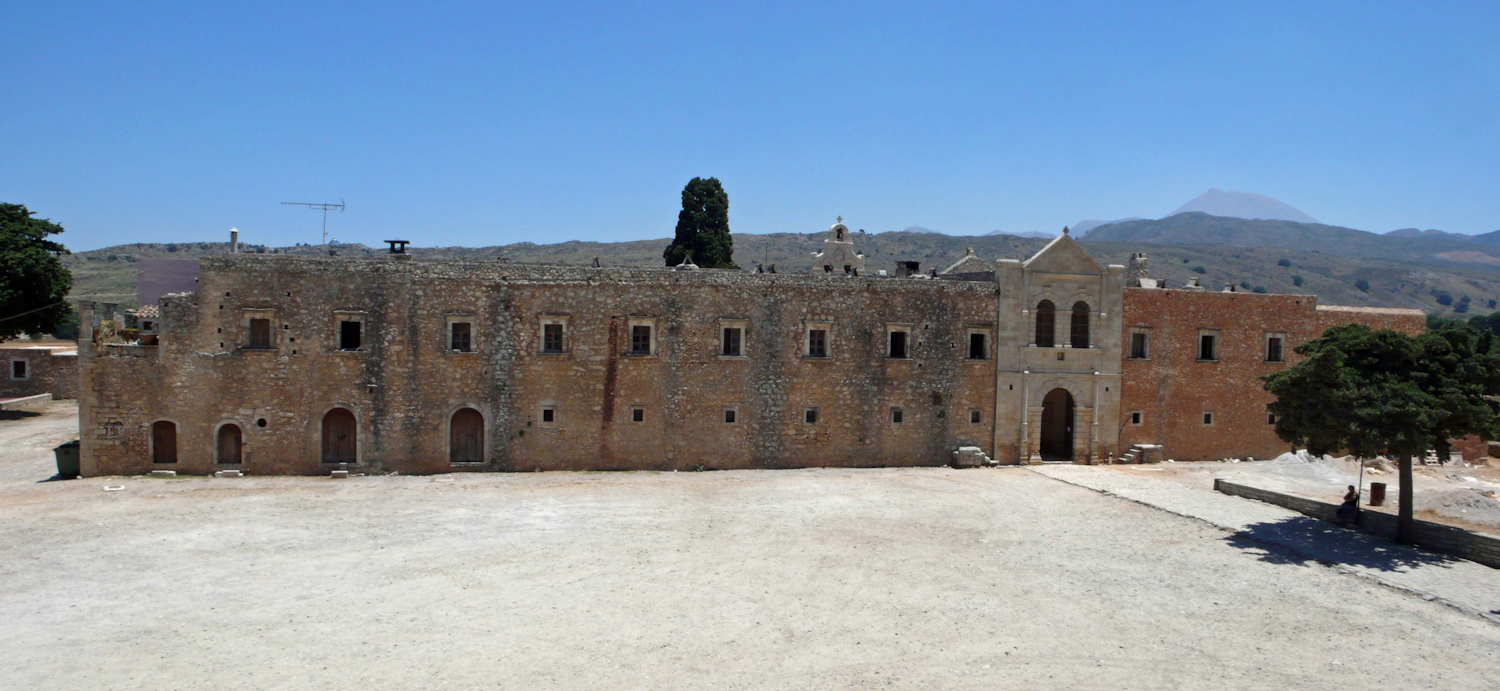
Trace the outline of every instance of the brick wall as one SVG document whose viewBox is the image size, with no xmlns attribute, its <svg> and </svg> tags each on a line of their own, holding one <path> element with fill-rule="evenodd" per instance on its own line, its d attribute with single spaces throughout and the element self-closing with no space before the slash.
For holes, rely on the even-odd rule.
<svg viewBox="0 0 1500 691">
<path fill-rule="evenodd" d="M 455 410 L 472 407 L 485 419 L 486 470 L 654 468 L 661 469 L 945 464 L 956 445 L 975 445 L 994 455 L 995 362 L 966 360 L 966 329 L 996 322 L 997 285 L 977 282 L 548 266 L 479 263 L 234 257 L 203 260 L 199 294 L 163 298 L 159 347 L 85 347 L 81 420 L 85 474 L 129 474 L 151 469 L 151 424 L 162 419 L 176 424 L 180 472 L 210 472 L 217 467 L 214 440 L 220 425 L 235 424 L 244 432 L 244 468 L 257 473 L 326 473 L 320 458 L 321 420 L 334 406 L 351 410 L 358 421 L 358 469 L 448 472 L 448 424 Z M 366 348 L 357 354 L 336 351 L 336 312 L 363 318 Z M 648 358 L 627 354 L 632 319 L 655 320 L 658 352 Z M 804 322 L 831 322 L 830 359 L 803 358 Z M 542 318 L 567 318 L 568 353 L 539 353 Z M 721 319 L 745 321 L 745 358 L 719 357 Z M 446 318 L 472 318 L 475 353 L 448 351 Z M 270 350 L 245 349 L 247 314 L 270 316 L 274 334 Z M 910 327 L 912 358 L 898 361 L 885 358 L 887 324 Z M 555 423 L 541 421 L 542 405 L 555 406 Z M 803 423 L 807 407 L 818 408 L 817 424 Z M 890 408 L 903 408 L 903 423 L 891 424 Z M 724 409 L 736 408 L 737 422 L 725 424 Z M 971 409 L 983 411 L 979 424 L 969 422 Z"/>
<path fill-rule="evenodd" d="M 1260 379 L 1297 362 L 1296 345 L 1319 336 L 1331 326 L 1356 322 L 1418 334 L 1425 328 L 1425 315 L 1417 310 L 1318 306 L 1314 296 L 1132 288 L 1125 290 L 1123 338 L 1125 359 L 1122 365 L 1121 445 L 1146 443 L 1163 445 L 1162 458 L 1181 460 L 1213 460 L 1225 458 L 1271 458 L 1289 450 L 1289 445 L 1277 438 L 1264 406 L 1273 400 Z M 1199 360 L 1199 337 L 1205 330 L 1218 335 L 1218 358 L 1212 362 Z M 1267 362 L 1267 334 L 1283 334 L 1283 363 Z M 1130 359 L 1132 332 L 1148 333 L 1148 358 Z M 1141 412 L 1141 424 L 1132 424 L 1131 412 Z M 1212 424 L 1204 424 L 1204 413 L 1212 413 Z"/>
<path fill-rule="evenodd" d="M 17 346 L 13 344 L 0 347 L 0 364 L 7 368 L 0 375 L 0 398 L 11 398 L 51 393 L 54 399 L 74 399 L 78 397 L 79 375 L 79 360 L 76 349 L 71 347 L 61 348 L 42 346 Z M 13 361 L 25 361 L 26 378 L 20 379 L 13 378 L 14 366 Z"/>
<path fill-rule="evenodd" d="M 1500 569 L 1500 538 L 1490 536 L 1451 526 L 1415 519 L 1413 534 L 1415 544 L 1436 551 L 1459 557 Z M 1320 520 L 1331 521 L 1335 518 L 1338 506 L 1334 504 L 1256 488 L 1216 479 L 1214 489 L 1223 493 L 1257 500 L 1281 506 Z M 1367 532 L 1393 539 L 1397 536 L 1397 516 L 1375 511 L 1360 511 L 1358 525 Z"/>
</svg>

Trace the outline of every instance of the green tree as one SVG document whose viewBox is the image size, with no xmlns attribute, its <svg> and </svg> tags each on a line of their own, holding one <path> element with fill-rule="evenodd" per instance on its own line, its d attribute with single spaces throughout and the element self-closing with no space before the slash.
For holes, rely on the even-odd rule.
<svg viewBox="0 0 1500 691">
<path fill-rule="evenodd" d="M 733 260 L 733 242 L 730 232 L 728 215 L 729 199 L 717 178 L 695 178 L 687 184 L 682 192 L 682 209 L 679 214 L 674 240 L 663 252 L 666 266 L 680 265 L 690 254 L 694 264 L 707 268 L 738 269 Z"/>
<path fill-rule="evenodd" d="M 49 333 L 66 321 L 72 309 L 64 301 L 72 286 L 72 278 L 59 257 L 69 252 L 63 245 L 47 238 L 52 235 L 64 232 L 62 227 L 47 220 L 32 218 L 35 214 L 22 205 L 0 203 L 0 280 L 0 340 L 7 340 L 24 333 Z"/>
<path fill-rule="evenodd" d="M 1206 273 L 1206 269 L 1202 266 L 1194 266 L 1192 271 L 1201 275 Z"/>
<path fill-rule="evenodd" d="M 1304 279 L 1301 275 L 1293 275 L 1291 278 L 1294 286 L 1300 287 L 1303 285 Z"/>
<path fill-rule="evenodd" d="M 1356 288 L 1363 292 L 1368 292 L 1370 286 L 1369 282 L 1365 279 L 1358 279 L 1355 283 Z"/>
<path fill-rule="evenodd" d="M 1410 543 L 1412 535 L 1412 458 L 1433 449 L 1446 456 L 1452 438 L 1473 434 L 1494 438 L 1500 405 L 1489 397 L 1500 392 L 1500 360 L 1493 351 L 1494 337 L 1463 326 L 1441 328 L 1416 337 L 1390 330 L 1376 331 L 1358 324 L 1331 328 L 1319 338 L 1299 345 L 1295 350 L 1304 357 L 1298 364 L 1265 378 L 1265 388 L 1277 398 L 1267 409 L 1277 417 L 1276 432 L 1280 438 L 1318 455 L 1342 450 L 1364 459 L 1384 454 L 1396 458 L 1400 471 L 1398 539 Z"/>
<path fill-rule="evenodd" d="M 1278 266 L 1289 268 L 1291 265 L 1290 259 L 1283 258 L 1278 261 Z"/>
</svg>

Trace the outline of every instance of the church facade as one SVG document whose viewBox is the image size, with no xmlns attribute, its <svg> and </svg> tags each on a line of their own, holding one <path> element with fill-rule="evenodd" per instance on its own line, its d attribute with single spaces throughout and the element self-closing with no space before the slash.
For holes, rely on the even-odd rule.
<svg viewBox="0 0 1500 691">
<path fill-rule="evenodd" d="M 82 305 L 80 423 L 84 475 L 131 474 L 162 468 L 200 474 L 226 468 L 266 474 L 322 474 L 336 468 L 373 472 L 432 473 L 471 470 L 770 468 L 947 464 L 958 446 L 975 446 L 1000 463 L 1110 462 L 1134 444 L 1165 443 L 1208 456 L 1276 442 L 1266 426 L 1230 434 L 1219 447 L 1199 444 L 1200 430 L 1159 418 L 1186 414 L 1181 406 L 1147 405 L 1146 387 L 1168 378 L 1183 392 L 1211 379 L 1221 416 L 1254 397 L 1260 382 L 1247 378 L 1222 381 L 1226 371 L 1131 358 L 1134 333 L 1154 329 L 1161 354 L 1185 327 L 1171 303 L 1133 298 L 1135 292 L 1189 293 L 1142 286 L 1123 266 L 1100 264 L 1066 233 L 1026 260 L 985 261 L 971 254 L 938 275 L 870 272 L 842 222 L 832 227 L 810 275 L 721 270 L 612 268 L 418 260 L 399 252 L 379 260 L 240 255 L 203 259 L 197 292 L 165 297 L 153 345 L 95 343 L 91 305 Z M 1420 328 L 1421 312 L 1370 313 L 1352 310 L 1330 318 Z M 1213 294 L 1198 290 L 1188 301 L 1212 322 Z M 1318 328 L 1283 329 L 1285 352 Z M 1238 294 L 1235 301 L 1290 297 Z"/>
</svg>

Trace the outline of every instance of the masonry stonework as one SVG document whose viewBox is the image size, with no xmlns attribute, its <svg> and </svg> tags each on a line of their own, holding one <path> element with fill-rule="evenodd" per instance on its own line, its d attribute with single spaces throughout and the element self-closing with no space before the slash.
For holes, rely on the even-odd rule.
<svg viewBox="0 0 1500 691">
<path fill-rule="evenodd" d="M 36 346 L 21 346 L 13 343 L 0 347 L 0 364 L 6 368 L 4 373 L 0 375 L 0 398 L 15 398 L 50 393 L 54 399 L 74 399 L 78 397 L 79 361 L 75 347 Z"/>
</svg>

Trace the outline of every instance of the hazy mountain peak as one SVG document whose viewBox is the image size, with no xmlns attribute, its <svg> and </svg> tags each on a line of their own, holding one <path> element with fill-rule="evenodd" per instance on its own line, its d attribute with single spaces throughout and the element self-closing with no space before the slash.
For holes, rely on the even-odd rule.
<svg viewBox="0 0 1500 691">
<path fill-rule="evenodd" d="M 1202 212 L 1215 216 L 1248 219 L 1281 220 L 1313 224 L 1319 223 L 1307 214 L 1289 205 L 1264 195 L 1233 190 L 1226 191 L 1216 188 L 1212 188 L 1205 193 L 1176 209 L 1168 216 L 1188 212 Z"/>
<path fill-rule="evenodd" d="M 1086 220 L 1080 221 L 1070 227 L 1070 233 L 1076 237 L 1082 237 L 1100 226 L 1131 221 L 1145 220 L 1139 217 L 1127 217 L 1118 219 L 1106 221 L 1098 220 Z"/>
</svg>

